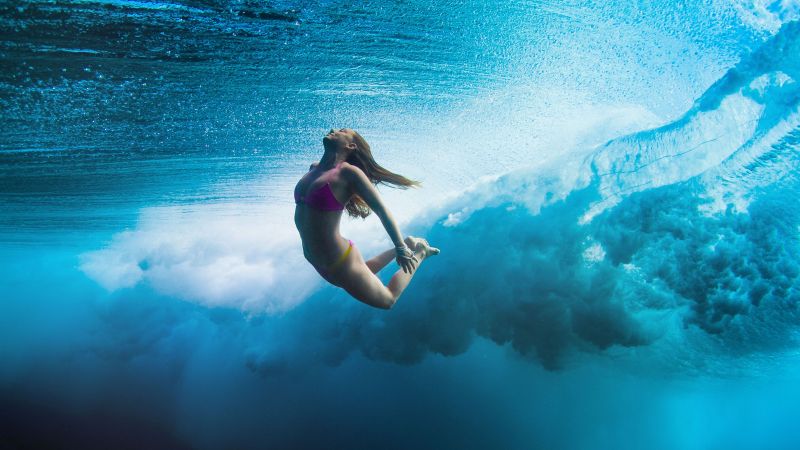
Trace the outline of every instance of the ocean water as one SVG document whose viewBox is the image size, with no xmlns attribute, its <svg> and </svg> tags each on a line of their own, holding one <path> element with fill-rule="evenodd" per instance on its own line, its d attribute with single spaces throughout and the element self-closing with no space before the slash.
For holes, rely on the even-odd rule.
<svg viewBox="0 0 800 450">
<path fill-rule="evenodd" d="M 217 448 L 790 449 L 800 448 L 800 334 L 800 3 L 792 0 L 618 1 L 221 1 L 9 1 L 0 7 L 0 448 Z M 331 127 L 352 127 L 365 136 L 380 164 L 424 183 L 420 190 L 380 190 L 405 234 L 425 236 L 443 252 L 424 263 L 397 305 L 390 312 L 368 308 L 323 282 L 303 258 L 292 220 L 294 183 L 321 154 L 321 136 Z M 378 219 L 344 220 L 341 231 L 368 256 L 391 247 Z"/>
</svg>

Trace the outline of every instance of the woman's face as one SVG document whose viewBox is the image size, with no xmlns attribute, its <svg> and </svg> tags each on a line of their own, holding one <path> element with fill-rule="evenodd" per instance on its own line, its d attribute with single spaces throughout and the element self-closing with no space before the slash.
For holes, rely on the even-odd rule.
<svg viewBox="0 0 800 450">
<path fill-rule="evenodd" d="M 347 147 L 351 144 L 355 145 L 353 131 L 352 129 L 343 128 L 338 130 L 331 129 L 328 134 L 323 137 L 323 145 L 327 148 L 331 148 L 335 150 Z"/>
</svg>

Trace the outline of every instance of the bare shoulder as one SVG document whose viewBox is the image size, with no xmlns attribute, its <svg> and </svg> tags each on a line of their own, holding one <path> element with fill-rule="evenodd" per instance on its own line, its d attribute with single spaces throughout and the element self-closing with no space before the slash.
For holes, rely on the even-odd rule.
<svg viewBox="0 0 800 450">
<path fill-rule="evenodd" d="M 340 169 L 341 173 L 344 177 L 350 181 L 354 181 L 359 179 L 366 178 L 366 176 L 362 170 L 358 167 L 346 162 L 342 162 Z"/>
</svg>

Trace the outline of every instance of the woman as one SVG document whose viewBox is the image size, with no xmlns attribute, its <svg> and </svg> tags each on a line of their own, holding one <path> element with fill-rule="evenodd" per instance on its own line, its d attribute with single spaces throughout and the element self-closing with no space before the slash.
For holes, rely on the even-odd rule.
<svg viewBox="0 0 800 450">
<path fill-rule="evenodd" d="M 382 201 L 374 185 L 380 182 L 403 188 L 420 184 L 389 171 L 377 164 L 373 158 L 368 144 L 359 134 L 349 128 L 337 131 L 331 130 L 323 139 L 324 153 L 320 161 L 314 164 L 295 186 L 294 194 L 296 203 L 295 223 L 301 237 L 305 257 L 328 282 L 344 289 L 355 298 L 371 306 L 388 309 L 393 306 L 412 278 L 418 266 L 428 256 L 438 254 L 439 250 L 430 246 L 424 239 L 409 237 L 404 240 L 394 220 Z M 365 218 L 372 210 L 376 213 L 396 247 L 365 262 L 361 254 L 352 242 L 342 237 L 339 232 L 339 223 L 345 208 L 350 216 Z M 401 266 L 386 287 L 375 274 L 393 259 Z"/>
</svg>

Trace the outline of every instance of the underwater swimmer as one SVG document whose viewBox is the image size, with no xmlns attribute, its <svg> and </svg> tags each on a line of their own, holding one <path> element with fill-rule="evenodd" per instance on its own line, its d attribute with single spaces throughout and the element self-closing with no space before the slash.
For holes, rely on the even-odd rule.
<svg viewBox="0 0 800 450">
<path fill-rule="evenodd" d="M 398 227 L 374 185 L 380 182 L 402 188 L 418 186 L 419 182 L 413 181 L 385 169 L 376 163 L 364 138 L 351 129 L 331 130 L 323 139 L 324 154 L 319 162 L 314 164 L 295 186 L 295 223 L 301 237 L 304 255 L 326 281 L 344 289 L 356 299 L 374 307 L 388 309 L 392 307 L 409 283 L 419 265 L 429 256 L 438 254 L 439 250 L 433 247 L 424 239 L 411 237 L 403 238 Z M 372 210 L 377 214 L 395 246 L 366 262 L 352 241 L 343 238 L 339 233 L 340 219 L 345 208 L 350 216 L 365 218 Z M 385 286 L 375 274 L 393 259 L 401 266 Z"/>
</svg>

